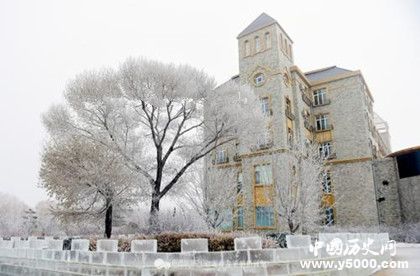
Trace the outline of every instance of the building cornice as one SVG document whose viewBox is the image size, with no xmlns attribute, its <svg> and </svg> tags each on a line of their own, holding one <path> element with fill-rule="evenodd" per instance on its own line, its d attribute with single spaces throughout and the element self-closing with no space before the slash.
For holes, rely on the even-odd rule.
<svg viewBox="0 0 420 276">
<path fill-rule="evenodd" d="M 296 72 L 301 78 L 308 86 L 311 86 L 311 84 L 309 80 L 305 75 L 300 69 L 298 66 L 294 65 L 290 67 L 290 71 L 292 72 Z"/>
</svg>

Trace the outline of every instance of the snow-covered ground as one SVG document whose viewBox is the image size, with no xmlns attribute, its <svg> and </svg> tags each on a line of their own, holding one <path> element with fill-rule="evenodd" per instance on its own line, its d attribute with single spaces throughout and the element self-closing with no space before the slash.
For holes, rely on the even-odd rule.
<svg viewBox="0 0 420 276">
<path fill-rule="evenodd" d="M 375 274 L 375 276 L 396 276 L 405 275 L 409 276 L 420 275 L 420 244 L 397 244 L 397 253 L 395 257 L 393 257 L 393 261 L 408 261 L 408 268 L 393 269 L 389 269 L 383 270 Z"/>
</svg>

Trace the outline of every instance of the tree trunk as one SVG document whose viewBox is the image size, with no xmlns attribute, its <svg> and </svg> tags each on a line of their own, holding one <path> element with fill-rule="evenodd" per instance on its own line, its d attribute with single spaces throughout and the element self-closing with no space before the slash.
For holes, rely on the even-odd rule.
<svg viewBox="0 0 420 276">
<path fill-rule="evenodd" d="M 159 218 L 159 214 L 160 198 L 158 193 L 157 192 L 153 192 L 152 195 L 151 207 L 150 211 L 149 222 L 149 232 L 152 233 L 157 233 L 160 231 Z"/>
<path fill-rule="evenodd" d="M 105 230 L 104 237 L 108 238 L 108 240 L 111 236 L 112 232 L 112 222 L 113 216 L 112 218 L 113 212 L 113 207 L 111 203 L 110 205 L 108 205 L 105 216 Z"/>
</svg>

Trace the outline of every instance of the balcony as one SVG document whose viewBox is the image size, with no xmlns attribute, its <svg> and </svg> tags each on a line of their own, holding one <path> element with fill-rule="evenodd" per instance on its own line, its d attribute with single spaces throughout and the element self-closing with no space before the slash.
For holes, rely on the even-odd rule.
<svg viewBox="0 0 420 276">
<path fill-rule="evenodd" d="M 320 101 L 317 105 L 314 101 L 313 105 L 314 107 L 318 107 L 330 104 L 332 102 L 328 99 L 323 99 L 325 100 Z"/>
<path fill-rule="evenodd" d="M 295 119 L 295 115 L 293 114 L 290 108 L 286 108 L 285 110 L 285 114 L 290 120 L 294 120 Z"/>
<path fill-rule="evenodd" d="M 309 107 L 312 106 L 312 102 L 310 98 L 303 92 L 301 93 L 302 99 Z"/>
</svg>

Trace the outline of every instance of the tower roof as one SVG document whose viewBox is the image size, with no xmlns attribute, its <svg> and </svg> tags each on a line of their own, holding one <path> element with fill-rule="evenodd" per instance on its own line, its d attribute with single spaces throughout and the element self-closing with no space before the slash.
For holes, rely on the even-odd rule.
<svg viewBox="0 0 420 276">
<path fill-rule="evenodd" d="M 273 24 L 277 24 L 291 41 L 292 41 L 290 38 L 277 21 L 267 14 L 263 12 L 261 15 L 260 15 L 250 24 L 237 36 L 238 39 L 253 32 L 257 31 L 261 29 L 269 26 Z"/>
</svg>

